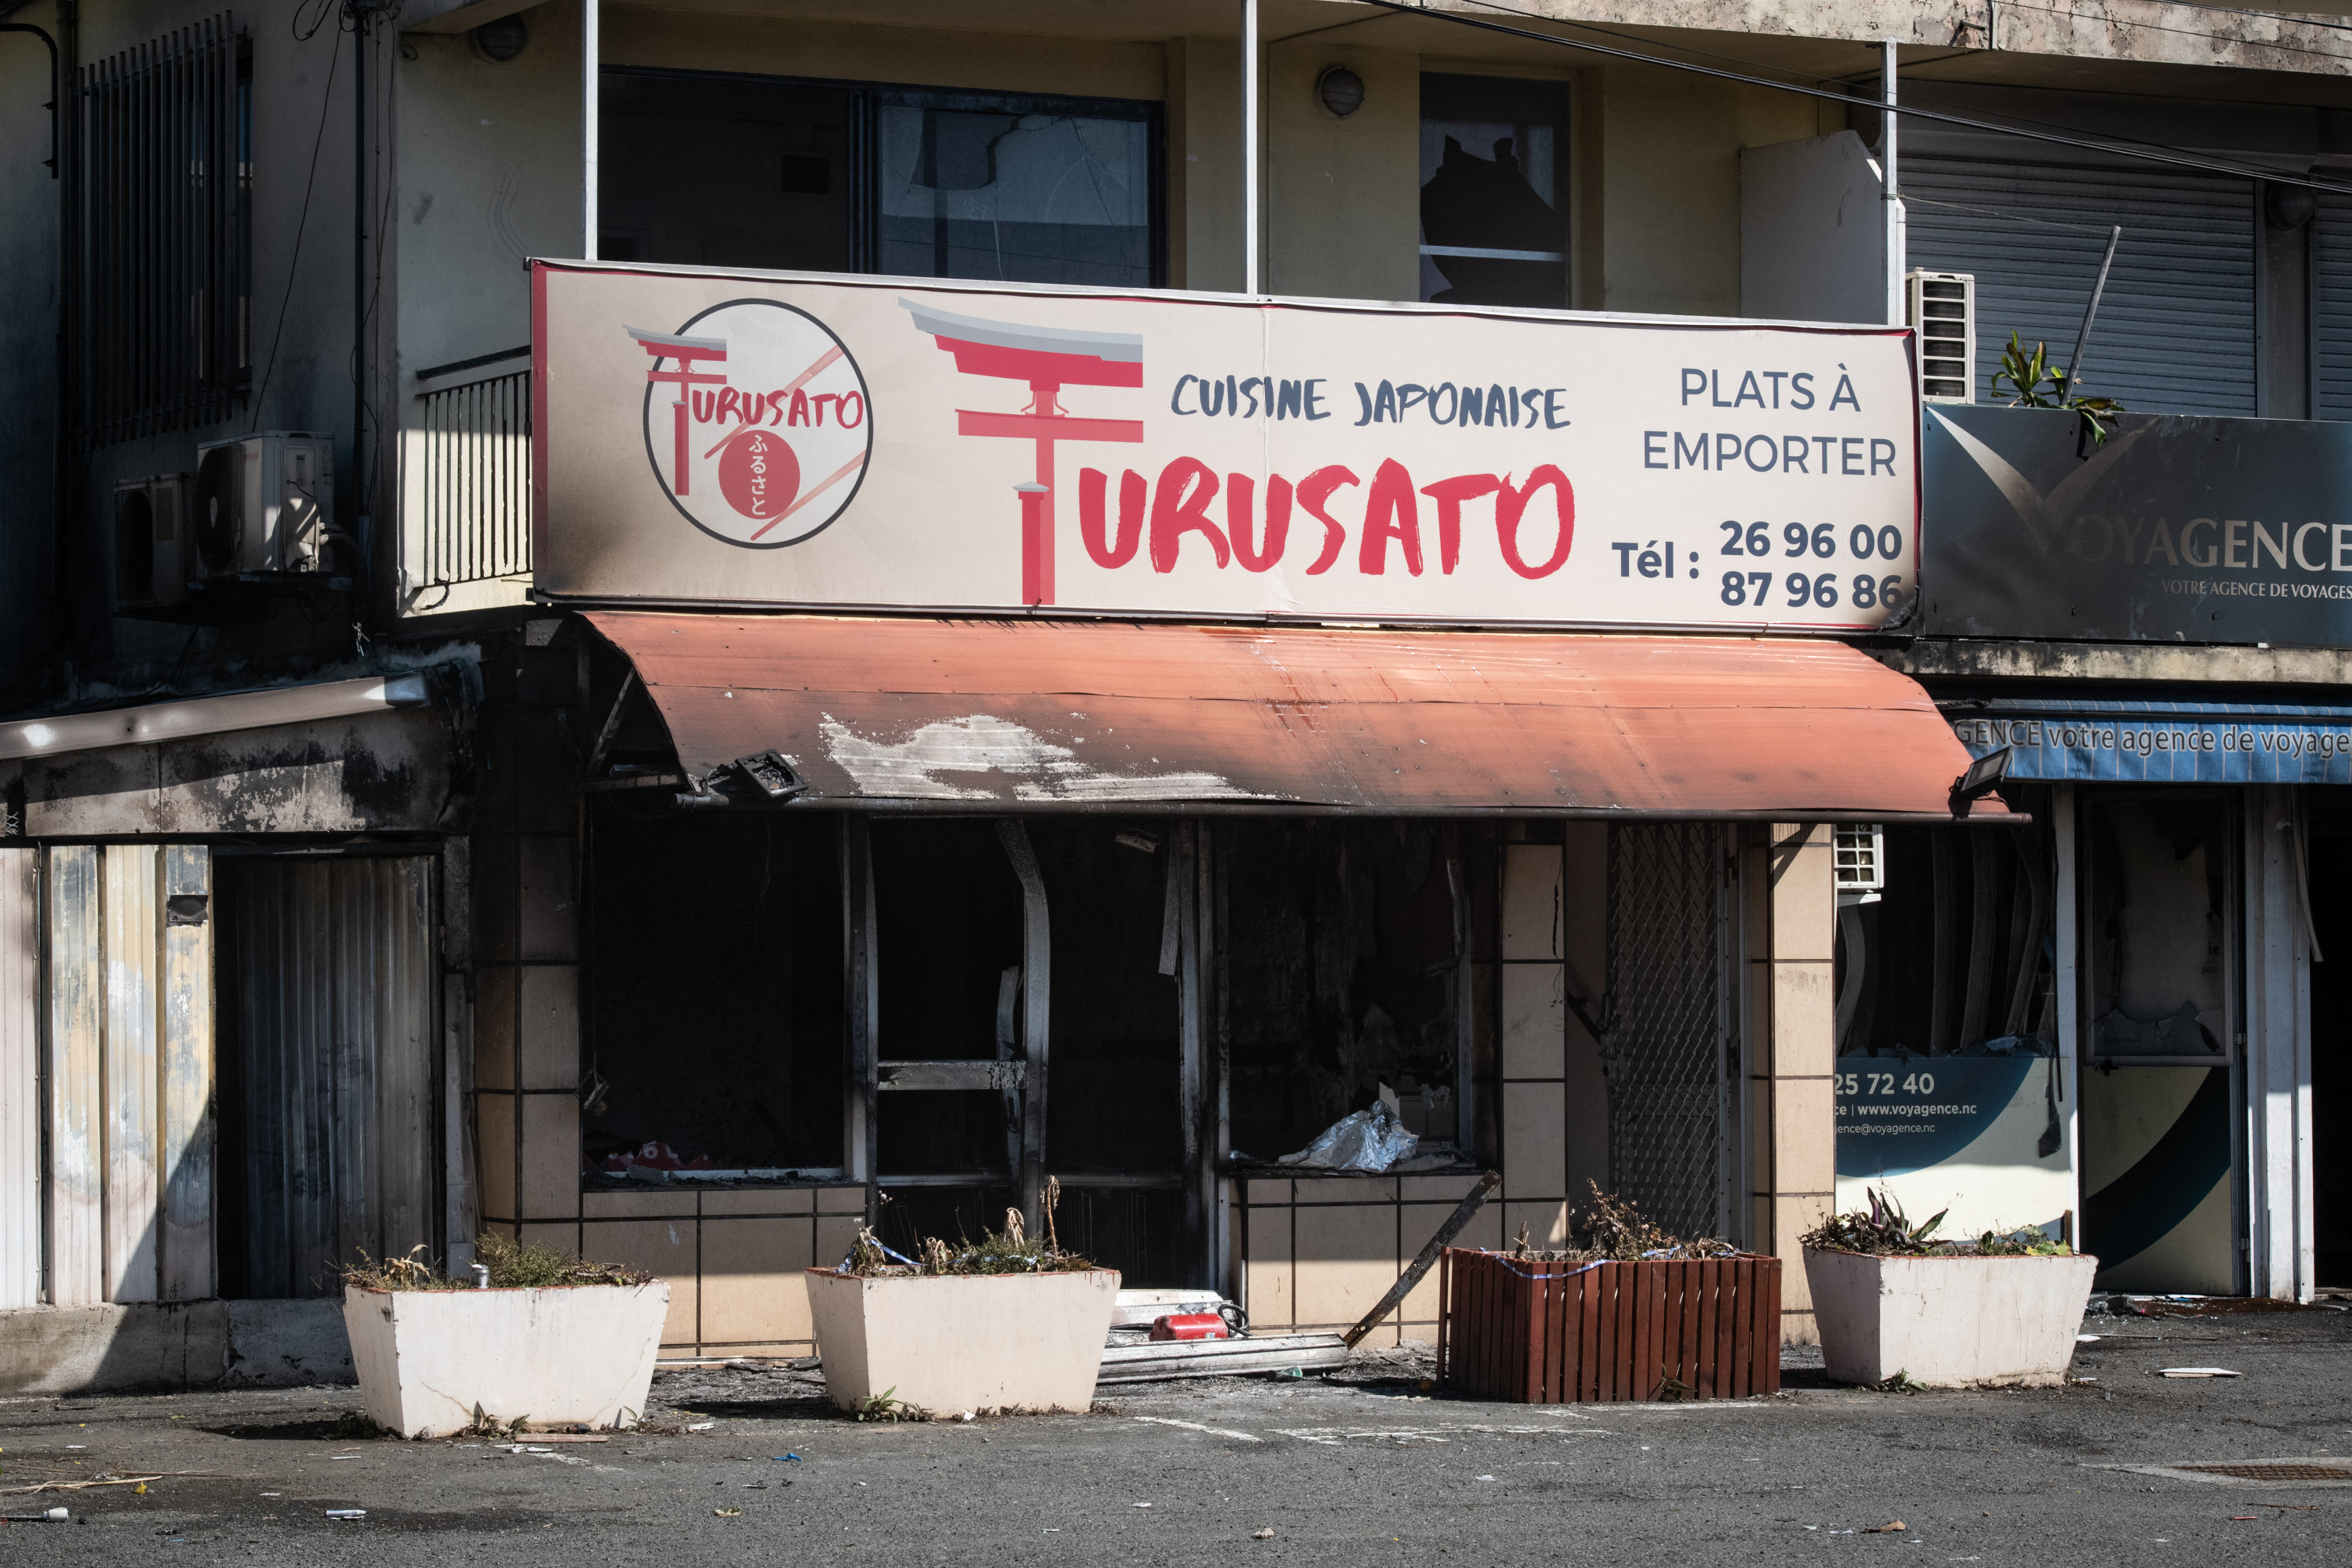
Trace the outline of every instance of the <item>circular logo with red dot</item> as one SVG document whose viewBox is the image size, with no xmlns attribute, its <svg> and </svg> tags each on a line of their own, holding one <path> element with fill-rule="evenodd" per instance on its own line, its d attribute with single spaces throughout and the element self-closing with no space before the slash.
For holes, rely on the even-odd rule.
<svg viewBox="0 0 2352 1568">
<path fill-rule="evenodd" d="M 648 460 L 677 509 L 701 531 L 730 543 L 754 548 L 780 548 L 809 539 L 835 520 L 857 492 L 870 455 L 872 423 L 868 390 L 847 348 L 824 323 L 803 310 L 772 300 L 745 299 L 713 307 L 672 331 L 626 329 L 646 355 L 644 421 Z"/>
</svg>

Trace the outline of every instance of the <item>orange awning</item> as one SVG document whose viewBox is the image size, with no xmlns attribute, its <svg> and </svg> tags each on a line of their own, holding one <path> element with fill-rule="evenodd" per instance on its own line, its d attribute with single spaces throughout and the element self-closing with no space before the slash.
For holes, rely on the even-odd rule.
<svg viewBox="0 0 2352 1568">
<path fill-rule="evenodd" d="M 1796 639 L 1230 626 L 1069 621 L 987 621 L 597 611 L 587 618 L 630 658 L 667 722 L 681 764 L 697 784 L 721 763 L 773 749 L 813 786 L 802 803 L 1004 811 L 1067 809 L 1336 811 L 1378 814 L 1949 821 L 1948 788 L 1971 760 L 1916 683 L 1840 643 Z M 2004 815 L 1989 798 L 1974 818 Z"/>
</svg>

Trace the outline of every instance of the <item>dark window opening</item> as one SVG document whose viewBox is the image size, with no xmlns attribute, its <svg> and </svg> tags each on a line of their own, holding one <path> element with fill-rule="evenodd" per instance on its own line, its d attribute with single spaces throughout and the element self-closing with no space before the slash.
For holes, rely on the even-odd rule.
<svg viewBox="0 0 2352 1568">
<path fill-rule="evenodd" d="M 2056 1053 L 2060 999 L 2055 991 L 2056 869 L 2045 787 L 2014 784 L 2004 787 L 2005 799 L 2037 819 L 2026 828 L 1890 826 L 1884 832 L 1878 888 L 1841 887 L 1838 895 L 1836 1036 L 1840 1056 L 1881 1057 Z"/>
<path fill-rule="evenodd" d="M 1147 102 L 951 92 L 611 68 L 603 71 L 599 247 L 604 259 L 1121 287 L 1152 287 L 1161 282 L 1160 105 Z"/>
<path fill-rule="evenodd" d="M 1568 90 L 1565 83 L 1424 73 L 1421 79 L 1421 297 L 1424 301 L 1562 309 L 1568 305 Z"/>
<path fill-rule="evenodd" d="M 660 1142 L 688 1166 L 761 1173 L 842 1165 L 842 942 L 836 825 L 832 817 L 776 815 L 639 816 L 608 800 L 593 811 L 586 877 L 584 1001 L 588 1091 L 583 1095 L 583 1155 L 594 1184 L 629 1181 L 619 1158 Z"/>
<path fill-rule="evenodd" d="M 1267 1162 L 1302 1148 L 1336 1120 L 1373 1105 L 1383 1084 L 1397 1095 L 1405 1126 L 1433 1142 L 1454 1140 L 1458 1042 L 1456 1012 L 1469 893 L 1459 864 L 1449 870 L 1447 828 L 1434 822 L 1244 820 L 1218 825 L 1231 837 L 1228 952 L 1232 1143 L 1235 1154 Z"/>
</svg>

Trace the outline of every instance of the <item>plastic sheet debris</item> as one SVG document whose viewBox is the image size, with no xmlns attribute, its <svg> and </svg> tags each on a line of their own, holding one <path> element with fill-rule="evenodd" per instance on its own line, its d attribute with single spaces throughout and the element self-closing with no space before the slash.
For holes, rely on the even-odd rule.
<svg viewBox="0 0 2352 1568">
<path fill-rule="evenodd" d="M 717 1424 L 716 1420 L 708 1420 L 688 1425 L 684 1429 L 688 1432 L 701 1432 L 714 1429 Z"/>
<path fill-rule="evenodd" d="M 1252 1538 L 1257 1540 L 1269 1540 L 1274 1538 L 1275 1531 L 1270 1527 L 1259 1529 L 1254 1532 Z"/>
<path fill-rule="evenodd" d="M 2085 1343 L 2094 1342 L 2101 1340 L 2104 1336 L 2095 1333 L 2078 1333 L 2076 1337 L 2076 1343 Z"/>
<path fill-rule="evenodd" d="M 743 1510 L 739 1508 L 717 1508 L 712 1510 L 715 1516 L 724 1518 L 740 1517 Z"/>
<path fill-rule="evenodd" d="M 1278 1163 L 1322 1169 L 1386 1172 L 1416 1154 L 1420 1138 L 1403 1126 L 1394 1091 L 1381 1084 L 1378 1103 L 1339 1120 L 1315 1138 L 1305 1149 L 1279 1157 Z"/>
<path fill-rule="evenodd" d="M 785 1455 L 771 1457 L 774 1462 L 802 1462 L 802 1458 L 795 1452 L 789 1452 Z"/>
<path fill-rule="evenodd" d="M 2233 1378 L 2242 1375 L 2239 1372 L 2215 1367 L 2177 1367 L 2158 1370 L 2155 1374 L 2165 1378 Z"/>
<path fill-rule="evenodd" d="M 349 1509 L 347 1510 L 324 1510 L 324 1516 L 331 1520 L 352 1521 L 363 1520 L 366 1516 L 366 1510 Z"/>
</svg>

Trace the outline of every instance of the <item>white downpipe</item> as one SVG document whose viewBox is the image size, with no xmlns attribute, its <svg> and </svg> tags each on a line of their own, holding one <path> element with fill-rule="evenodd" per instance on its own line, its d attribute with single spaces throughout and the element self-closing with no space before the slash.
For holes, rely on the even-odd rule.
<svg viewBox="0 0 2352 1568">
<path fill-rule="evenodd" d="M 1884 189 L 1884 247 L 1886 272 L 1886 321 L 1897 327 L 1906 323 L 1905 281 L 1907 245 L 1905 215 L 1900 195 L 1897 151 L 1899 117 L 1896 113 L 1898 58 L 1897 42 L 1890 37 L 1882 43 L 1882 139 Z"/>
<path fill-rule="evenodd" d="M 599 258 L 600 65 L 600 0 L 582 0 L 582 82 L 583 102 L 582 140 L 583 216 L 583 258 L 592 261 Z"/>
<path fill-rule="evenodd" d="M 1242 0 L 1242 38 L 1243 172 L 1244 293 L 1260 293 L 1259 135 L 1259 26 L 1258 0 Z"/>
</svg>

